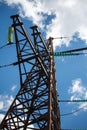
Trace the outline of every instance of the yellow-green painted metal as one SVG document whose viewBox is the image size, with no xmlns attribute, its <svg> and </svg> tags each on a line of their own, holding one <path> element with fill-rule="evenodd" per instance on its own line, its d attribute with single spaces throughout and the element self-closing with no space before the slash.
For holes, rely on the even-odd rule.
<svg viewBox="0 0 87 130">
<path fill-rule="evenodd" d="M 14 28 L 10 26 L 8 29 L 8 44 L 14 43 L 13 42 L 13 36 Z"/>
</svg>

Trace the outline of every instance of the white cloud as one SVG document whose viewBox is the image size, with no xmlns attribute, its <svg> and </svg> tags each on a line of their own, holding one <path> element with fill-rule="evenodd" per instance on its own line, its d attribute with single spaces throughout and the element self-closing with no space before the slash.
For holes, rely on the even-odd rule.
<svg viewBox="0 0 87 130">
<path fill-rule="evenodd" d="M 5 115 L 4 114 L 0 114 L 0 122 L 1 122 Z"/>
<path fill-rule="evenodd" d="M 47 37 L 52 36 L 52 37 L 65 36 L 72 36 L 77 32 L 79 32 L 79 37 L 87 42 L 87 20 L 86 16 L 87 12 L 87 6 L 86 8 L 87 2 L 87 0 L 65 0 L 49 0 L 47 3 L 47 0 L 32 0 L 34 1 L 28 0 L 2 0 L 10 6 L 14 6 L 18 8 L 19 10 L 19 12 L 22 17 L 27 17 L 30 21 L 31 19 L 33 23 L 39 25 L 40 28 L 46 27 L 47 30 L 46 31 Z M 58 46 L 62 46 L 60 45 L 63 44 L 69 45 L 70 40 L 72 40 L 72 38 L 68 39 L 64 39 L 64 40 L 62 43 L 59 39 L 59 41 L 54 41 L 54 47 Z M 44 24 L 44 20 L 45 22 L 47 17 L 48 20 L 50 15 L 55 15 L 55 18 L 53 17 L 48 24 Z"/>
<path fill-rule="evenodd" d="M 45 9 L 45 12 L 43 7 L 41 1 L 33 0 L 34 1 L 28 0 L 20 0 L 22 1 L 18 0 L 14 0 L 10 1 L 9 0 L 5 0 L 3 1 L 9 5 L 7 6 L 11 6 L 14 7 L 14 6 L 18 8 L 19 10 L 19 12 L 22 17 L 26 17 L 33 22 L 33 23 L 39 25 L 42 29 L 44 25 L 43 22 L 45 20 L 45 16 L 43 17 L 44 12 L 48 14 L 49 11 L 46 11 Z"/>
<path fill-rule="evenodd" d="M 17 86 L 15 85 L 14 84 L 11 88 L 11 91 L 15 91 L 15 90 Z"/>
<path fill-rule="evenodd" d="M 0 95 L 0 110 L 7 111 L 13 100 L 14 99 L 13 96 L 5 95 Z"/>
<path fill-rule="evenodd" d="M 72 87 L 70 87 L 69 92 L 69 93 L 73 94 L 76 93 L 80 94 L 84 94 L 84 93 L 86 90 L 86 88 L 82 86 L 82 82 L 81 79 L 75 79 L 77 80 L 73 80 L 72 83 Z"/>
<path fill-rule="evenodd" d="M 12 97 L 14 96 L 4 95 L 0 95 L 0 122 L 1 122 L 5 115 L 3 114 L 2 113 L 2 112 L 6 113 L 6 112 L 9 108 L 14 98 Z"/>
<path fill-rule="evenodd" d="M 3 105 L 4 105 L 3 101 L 0 101 L 0 110 L 3 109 Z"/>
<path fill-rule="evenodd" d="M 70 100 L 83 100 L 81 99 L 85 100 L 83 99 L 87 100 L 87 87 L 83 85 L 81 79 L 77 79 L 72 81 L 72 86 L 69 88 L 68 93 L 71 95 Z M 87 102 L 83 102 L 81 103 L 82 102 L 78 103 L 77 103 L 76 107 L 77 105 L 78 109 L 82 109 L 83 111 L 87 111 Z"/>
</svg>

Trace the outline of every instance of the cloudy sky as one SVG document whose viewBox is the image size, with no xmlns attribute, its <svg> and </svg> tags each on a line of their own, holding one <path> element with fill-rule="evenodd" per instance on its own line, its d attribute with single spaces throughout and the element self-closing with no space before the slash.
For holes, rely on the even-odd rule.
<svg viewBox="0 0 87 130">
<path fill-rule="evenodd" d="M 46 39 L 50 36 L 54 38 L 57 38 L 62 36 L 68 38 L 60 39 L 54 39 L 53 43 L 54 45 L 54 50 L 57 51 L 72 49 L 83 47 L 87 47 L 87 16 L 86 18 L 87 10 L 87 0 L 37 0 L 0 0 L 0 47 L 4 45 L 8 42 L 7 37 L 8 32 L 8 28 L 12 23 L 10 16 L 15 14 L 19 14 L 29 34 L 29 27 L 33 25 L 39 25 L 39 29 L 43 34 L 45 39 Z M 55 57 L 56 68 L 57 86 L 59 96 L 58 98 L 62 100 L 64 99 L 67 100 L 83 99 L 87 99 L 87 73 L 86 75 L 87 69 L 87 58 L 86 54 L 81 56 L 59 57 Z M 16 67 L 10 67 L 6 68 L 0 68 L 0 121 L 1 121 L 9 107 L 20 87 L 19 84 L 19 77 L 18 68 Z M 80 129 L 87 128 L 87 122 L 86 124 L 87 116 L 87 105 L 86 101 L 81 103 L 59 103 L 60 108 L 61 122 L 61 128 L 64 129 L 73 129 L 78 128 Z M 12 46 L 6 47 L 2 49 L 0 49 L 0 66 L 6 64 L 13 63 L 11 62 L 16 61 L 16 50 L 14 45 Z"/>
</svg>

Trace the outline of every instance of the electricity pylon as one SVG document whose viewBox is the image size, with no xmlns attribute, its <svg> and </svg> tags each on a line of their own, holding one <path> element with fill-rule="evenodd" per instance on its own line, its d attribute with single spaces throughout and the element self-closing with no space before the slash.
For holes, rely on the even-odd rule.
<svg viewBox="0 0 87 130">
<path fill-rule="evenodd" d="M 13 21 L 12 27 L 14 28 L 14 32 L 16 45 L 17 55 L 18 61 L 13 65 L 18 65 L 19 69 L 20 79 L 20 89 L 9 109 L 3 120 L 0 125 L 0 130 L 60 130 L 60 114 L 58 104 L 57 93 L 56 86 L 55 67 L 54 59 L 52 55 L 50 55 L 50 51 L 52 54 L 53 50 L 52 39 L 51 37 L 46 43 L 44 40 L 40 32 L 39 31 L 37 26 L 35 26 L 31 27 L 33 33 L 32 34 L 32 40 L 31 40 L 24 27 L 19 17 L 19 15 L 13 15 L 15 16 L 11 16 L 11 17 Z"/>
</svg>

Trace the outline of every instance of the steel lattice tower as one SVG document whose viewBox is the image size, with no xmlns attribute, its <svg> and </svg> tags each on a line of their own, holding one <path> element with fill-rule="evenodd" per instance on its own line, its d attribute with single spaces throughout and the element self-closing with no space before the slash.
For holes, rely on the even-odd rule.
<svg viewBox="0 0 87 130">
<path fill-rule="evenodd" d="M 0 130 L 60 130 L 60 114 L 58 104 L 56 86 L 55 67 L 54 60 L 53 56 L 50 55 L 50 51 L 52 54 L 53 50 L 52 39 L 51 37 L 46 43 L 42 37 L 41 33 L 39 31 L 37 26 L 35 26 L 31 27 L 33 34 L 32 32 L 32 37 L 33 39 L 31 40 L 24 27 L 19 17 L 19 15 L 13 15 L 15 16 L 11 16 L 11 17 L 13 21 L 12 27 L 14 28 L 14 33 L 15 37 L 17 54 L 18 60 L 14 65 L 18 65 L 19 69 L 20 77 L 20 89 L 9 109 L 2 122 L 0 125 Z"/>
</svg>

